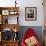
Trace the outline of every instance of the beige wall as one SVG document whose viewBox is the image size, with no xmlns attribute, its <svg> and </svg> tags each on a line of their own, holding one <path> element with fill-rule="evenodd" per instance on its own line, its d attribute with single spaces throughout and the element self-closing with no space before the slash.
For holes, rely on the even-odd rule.
<svg viewBox="0 0 46 46">
<path fill-rule="evenodd" d="M 44 15 L 43 15 L 43 5 L 42 5 L 43 0 L 17 0 L 17 2 L 18 4 L 17 5 L 19 7 L 19 14 L 20 16 L 19 16 L 19 24 L 20 26 L 44 26 L 43 19 L 44 19 Z M 36 7 L 37 8 L 37 20 L 36 21 L 25 21 L 25 7 Z M 9 0 L 9 1 L 8 0 L 0 0 L 0 6 L 2 6 L 3 7 L 4 6 L 4 7 L 8 7 L 8 6 L 15 6 L 15 4 L 14 4 L 14 0 Z M 12 22 L 11 23 L 15 23 L 16 21 L 15 21 L 16 20 L 15 17 L 12 17 L 10 16 L 10 17 L 8 17 L 8 23 Z M 11 19 L 13 19 L 11 20 Z M 12 20 L 14 20 L 12 21 Z M 14 18 L 14 19 L 13 18 Z"/>
</svg>

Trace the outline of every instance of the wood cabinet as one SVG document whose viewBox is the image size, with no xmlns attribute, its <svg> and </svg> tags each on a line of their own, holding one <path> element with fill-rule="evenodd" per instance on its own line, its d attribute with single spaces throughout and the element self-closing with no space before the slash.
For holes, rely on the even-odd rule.
<svg viewBox="0 0 46 46">
<path fill-rule="evenodd" d="M 0 7 L 0 32 L 2 33 L 0 35 L 1 35 L 1 38 L 0 39 L 2 40 L 0 41 L 0 46 L 18 46 L 19 39 L 16 40 L 16 36 L 18 38 L 17 34 L 18 35 L 18 32 L 19 32 L 19 24 L 18 24 L 18 18 L 19 18 L 19 7 Z M 9 17 L 13 17 L 13 18 L 9 18 Z M 7 33 L 5 34 L 5 32 Z M 6 34 L 7 36 L 5 36 Z M 11 37 L 11 39 L 9 39 Z M 11 34 L 12 31 L 12 34 Z M 11 21 L 13 21 L 11 22 Z M 16 18 L 16 19 L 15 18 Z M 10 20 L 9 20 L 10 19 Z M 13 19 L 13 20 L 12 20 Z M 15 21 L 16 21 L 16 22 Z M 10 22 L 10 23 L 9 23 Z M 14 22 L 14 23 L 13 23 Z M 4 36 L 3 36 L 4 35 Z M 3 36 L 3 37 L 2 36 Z M 5 36 L 5 37 L 4 36 Z"/>
</svg>

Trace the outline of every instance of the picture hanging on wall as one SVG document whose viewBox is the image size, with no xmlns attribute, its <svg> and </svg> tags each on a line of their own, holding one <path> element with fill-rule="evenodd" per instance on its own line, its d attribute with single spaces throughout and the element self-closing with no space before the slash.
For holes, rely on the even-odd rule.
<svg viewBox="0 0 46 46">
<path fill-rule="evenodd" d="M 35 7 L 26 7 L 25 10 L 25 20 L 28 21 L 33 21 L 37 20 L 37 8 Z"/>
</svg>

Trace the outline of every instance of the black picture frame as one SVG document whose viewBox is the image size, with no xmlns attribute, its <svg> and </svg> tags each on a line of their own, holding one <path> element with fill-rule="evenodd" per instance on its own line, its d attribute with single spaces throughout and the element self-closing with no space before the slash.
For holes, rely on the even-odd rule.
<svg viewBox="0 0 46 46">
<path fill-rule="evenodd" d="M 37 20 L 37 8 L 35 7 L 25 7 L 25 20 L 28 21 L 33 21 Z"/>
</svg>

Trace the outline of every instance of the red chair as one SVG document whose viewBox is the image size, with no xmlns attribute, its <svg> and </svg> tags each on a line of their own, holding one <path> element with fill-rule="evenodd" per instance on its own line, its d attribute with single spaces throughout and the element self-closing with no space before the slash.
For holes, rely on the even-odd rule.
<svg viewBox="0 0 46 46">
<path fill-rule="evenodd" d="M 21 46 L 27 46 L 27 43 L 26 45 L 25 40 L 33 36 L 36 38 L 38 42 L 37 43 L 35 46 L 41 46 L 40 42 L 38 41 L 37 36 L 33 29 L 32 28 L 28 28 L 24 35 L 24 37 L 22 39 Z"/>
</svg>

